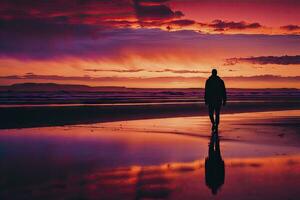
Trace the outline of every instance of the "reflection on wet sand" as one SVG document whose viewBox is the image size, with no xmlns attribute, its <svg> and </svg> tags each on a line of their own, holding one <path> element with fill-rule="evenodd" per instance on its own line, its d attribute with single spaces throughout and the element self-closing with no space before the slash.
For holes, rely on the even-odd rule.
<svg viewBox="0 0 300 200">
<path fill-rule="evenodd" d="M 179 163 L 168 163 L 160 165 L 150 166 L 135 166 L 102 170 L 95 170 L 86 174 L 74 175 L 64 178 L 52 180 L 41 184 L 1 191 L 1 199 L 88 199 L 186 199 L 183 197 L 208 199 L 212 196 L 207 189 L 212 190 L 214 195 L 224 182 L 224 165 L 221 164 L 223 160 L 218 161 L 220 171 L 213 174 L 208 175 L 208 166 L 207 161 L 213 157 L 202 160 L 198 160 L 193 162 Z M 287 156 L 283 157 L 279 157 L 244 159 L 228 159 L 226 168 L 227 170 L 227 181 L 217 195 L 229 199 L 235 197 L 241 199 L 246 192 L 249 195 L 256 195 L 257 199 L 262 198 L 269 198 L 276 194 L 283 199 L 296 199 L 300 180 L 300 156 Z M 247 187 L 243 186 L 242 183 L 247 183 Z M 209 188 L 203 183 L 204 179 Z M 286 188 L 290 192 L 285 192 Z M 216 170 L 215 168 L 209 170 Z"/>
<path fill-rule="evenodd" d="M 43 128 L 4 130 L 0 131 L 0 199 L 16 200 L 21 199 L 123 199 L 214 199 L 299 199 L 300 169 L 299 126 L 294 126 L 299 120 L 299 111 L 265 112 L 266 113 L 223 115 L 222 124 L 219 134 L 210 135 L 207 117 L 189 117 L 118 122 L 83 126 L 51 127 Z M 226 180 L 225 177 L 225 168 L 224 159 L 226 163 Z"/>
<path fill-rule="evenodd" d="M 224 184 L 225 174 L 225 164 L 223 160 L 222 160 L 220 148 L 218 132 L 213 132 L 210 140 L 209 147 L 208 156 L 205 160 L 205 178 L 206 184 L 211 190 L 213 194 L 217 194 L 218 189 Z"/>
</svg>

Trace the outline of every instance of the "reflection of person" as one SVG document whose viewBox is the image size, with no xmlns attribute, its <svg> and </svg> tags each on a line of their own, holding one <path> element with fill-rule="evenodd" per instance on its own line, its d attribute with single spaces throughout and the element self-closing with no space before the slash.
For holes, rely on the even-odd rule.
<svg viewBox="0 0 300 200">
<path fill-rule="evenodd" d="M 223 160 L 222 160 L 219 143 L 218 133 L 214 132 L 211 138 L 209 145 L 208 157 L 205 160 L 205 178 L 206 184 L 211 190 L 213 194 L 216 194 L 219 188 L 224 184 L 225 176 L 225 164 Z"/>
<path fill-rule="evenodd" d="M 220 117 L 220 109 L 223 102 L 223 106 L 227 105 L 226 104 L 227 98 L 225 85 L 223 80 L 218 76 L 217 75 L 217 71 L 218 70 L 214 69 L 212 70 L 212 74 L 207 80 L 205 86 L 205 104 L 208 105 L 209 112 L 209 116 L 212 124 L 212 131 L 217 130 L 218 130 L 219 121 Z M 214 112 L 215 114 L 215 120 L 214 117 Z"/>
</svg>

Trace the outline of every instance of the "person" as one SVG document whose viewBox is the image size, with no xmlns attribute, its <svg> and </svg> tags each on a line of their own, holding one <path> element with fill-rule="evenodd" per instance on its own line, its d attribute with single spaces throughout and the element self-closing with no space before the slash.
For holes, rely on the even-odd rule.
<svg viewBox="0 0 300 200">
<path fill-rule="evenodd" d="M 205 101 L 205 105 L 208 105 L 209 116 L 212 124 L 212 131 L 218 131 L 218 127 L 220 119 L 220 113 L 221 105 L 225 106 L 226 105 L 227 97 L 225 85 L 223 80 L 218 76 L 217 75 L 217 71 L 218 70 L 214 69 L 212 70 L 212 74 L 207 80 L 205 86 L 205 98 L 204 96 Z M 215 113 L 215 118 L 214 116 Z"/>
</svg>

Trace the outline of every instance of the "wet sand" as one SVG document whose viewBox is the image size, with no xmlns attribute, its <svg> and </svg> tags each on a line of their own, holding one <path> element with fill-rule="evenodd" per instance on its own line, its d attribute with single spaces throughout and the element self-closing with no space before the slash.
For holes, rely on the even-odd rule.
<svg viewBox="0 0 300 200">
<path fill-rule="evenodd" d="M 1 157 L 0 164 L 0 199 L 7 199 L 212 199 L 278 199 L 299 199 L 300 193 L 298 188 L 300 184 L 300 110 L 283 111 L 261 112 L 226 114 L 222 115 L 219 136 L 219 147 L 224 173 L 218 174 L 212 177 L 208 175 L 209 169 L 222 170 L 220 162 L 211 161 L 213 157 L 209 143 L 218 141 L 215 136 L 211 138 L 210 125 L 207 116 L 198 116 L 157 119 L 148 119 L 102 123 L 38 128 L 0 130 Z"/>
<path fill-rule="evenodd" d="M 203 116 L 207 115 L 207 108 L 203 102 L 193 103 L 187 102 L 167 103 L 152 104 L 154 103 L 128 104 L 90 105 L 78 105 L 40 106 L 22 106 L 24 105 L 8 107 L 0 107 L 0 129 L 28 128 L 33 127 L 38 127 L 61 126 L 65 125 L 88 124 L 103 122 L 107 122 L 144 119 L 167 118 L 172 117 L 195 116 Z M 222 113 L 238 113 L 247 112 L 270 111 L 287 110 L 300 109 L 300 101 L 284 101 L 229 101 L 227 106 L 222 109 Z"/>
</svg>

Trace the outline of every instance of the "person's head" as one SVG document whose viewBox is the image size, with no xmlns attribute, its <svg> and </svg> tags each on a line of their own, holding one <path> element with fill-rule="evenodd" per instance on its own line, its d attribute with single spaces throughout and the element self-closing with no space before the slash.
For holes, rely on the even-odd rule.
<svg viewBox="0 0 300 200">
<path fill-rule="evenodd" d="M 212 71 L 212 76 L 217 76 L 217 71 L 218 70 L 214 69 Z"/>
</svg>

